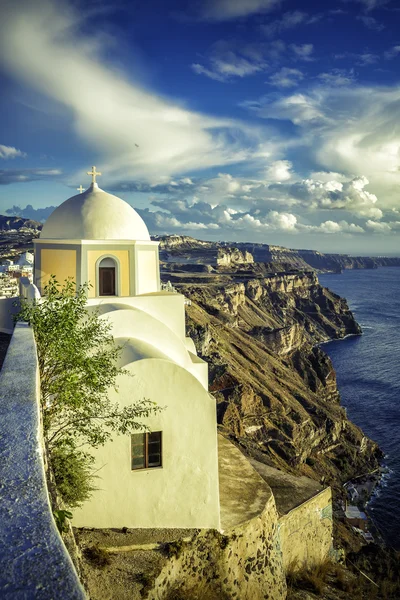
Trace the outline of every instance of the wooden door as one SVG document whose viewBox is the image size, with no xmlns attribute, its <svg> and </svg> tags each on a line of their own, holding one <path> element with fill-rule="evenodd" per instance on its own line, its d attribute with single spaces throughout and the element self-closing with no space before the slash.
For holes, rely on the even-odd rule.
<svg viewBox="0 0 400 600">
<path fill-rule="evenodd" d="M 115 296 L 116 289 L 115 282 L 115 267 L 99 267 L 99 296 Z"/>
</svg>

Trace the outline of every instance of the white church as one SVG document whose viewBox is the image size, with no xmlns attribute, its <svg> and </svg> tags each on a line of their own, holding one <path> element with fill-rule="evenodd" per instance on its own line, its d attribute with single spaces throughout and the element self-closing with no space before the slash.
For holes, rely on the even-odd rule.
<svg viewBox="0 0 400 600">
<path fill-rule="evenodd" d="M 208 392 L 208 366 L 197 356 L 193 342 L 185 333 L 185 299 L 180 293 L 160 291 L 160 272 L 157 242 L 152 242 L 144 221 L 127 202 L 100 189 L 96 181 L 96 168 L 92 167 L 92 185 L 87 190 L 68 199 L 54 210 L 44 225 L 39 239 L 35 240 L 34 282 L 40 294 L 52 274 L 61 282 L 70 277 L 79 285 L 89 282 L 88 305 L 97 308 L 102 319 L 110 321 L 115 344 L 124 347 L 119 364 L 134 377 L 119 376 L 118 391 L 110 390 L 110 398 L 124 406 L 145 398 L 155 402 L 164 409 L 145 421 L 150 431 L 117 437 L 95 452 L 98 489 L 82 507 L 74 511 L 73 525 L 80 527 L 109 528 L 115 527 L 144 528 L 220 528 L 216 414 L 215 400 Z"/>
</svg>

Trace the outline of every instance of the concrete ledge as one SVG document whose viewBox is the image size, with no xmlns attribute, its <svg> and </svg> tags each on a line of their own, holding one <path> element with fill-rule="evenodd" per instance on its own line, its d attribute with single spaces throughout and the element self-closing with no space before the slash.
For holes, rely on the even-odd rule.
<svg viewBox="0 0 400 600">
<path fill-rule="evenodd" d="M 71 560 L 53 520 L 47 491 L 41 445 L 39 410 L 39 380 L 35 345 L 32 331 L 28 325 L 19 323 L 15 329 L 0 376 L 0 597 L 4 600 L 48 600 L 53 599 L 84 600 L 85 594 Z"/>
<path fill-rule="evenodd" d="M 218 442 L 219 480 L 221 528 L 225 531 L 251 520 L 261 515 L 272 497 L 272 490 L 237 447 L 219 433 Z"/>
</svg>

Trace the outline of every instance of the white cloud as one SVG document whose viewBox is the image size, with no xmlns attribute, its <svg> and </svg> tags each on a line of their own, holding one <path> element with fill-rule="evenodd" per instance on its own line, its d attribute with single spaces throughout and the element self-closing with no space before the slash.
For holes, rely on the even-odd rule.
<svg viewBox="0 0 400 600">
<path fill-rule="evenodd" d="M 383 30 L 386 26 L 384 24 L 379 22 L 378 20 L 373 17 L 365 15 L 358 15 L 357 18 L 359 20 L 369 29 L 374 30 L 379 32 Z"/>
<path fill-rule="evenodd" d="M 276 211 L 272 211 L 267 214 L 266 220 L 267 218 L 268 225 L 274 229 L 285 231 L 295 231 L 297 222 L 297 217 L 290 213 L 280 213 Z"/>
<path fill-rule="evenodd" d="M 312 55 L 314 49 L 313 44 L 308 43 L 308 44 L 297 45 L 295 44 L 291 44 L 291 48 L 296 57 L 300 60 L 309 61 L 313 61 L 314 59 Z"/>
<path fill-rule="evenodd" d="M 229 210 L 225 210 L 220 218 L 220 223 L 229 229 L 241 230 L 246 229 L 250 231 L 253 230 L 279 231 L 283 232 L 296 233 L 297 217 L 290 213 L 273 211 L 269 211 L 264 217 L 260 218 L 249 213 L 232 215 Z"/>
<path fill-rule="evenodd" d="M 281 199 L 281 203 L 294 206 L 301 207 L 308 212 L 325 211 L 344 211 L 361 219 L 368 219 L 380 220 L 383 216 L 383 212 L 379 206 L 378 197 L 364 188 L 368 185 L 368 180 L 364 177 L 357 177 L 350 180 L 342 177 L 322 180 L 314 178 L 295 180 L 293 174 L 290 182 L 282 182 L 278 184 L 270 183 L 264 195 L 272 197 L 276 203 Z"/>
<path fill-rule="evenodd" d="M 260 132 L 242 123 L 192 112 L 179 104 L 150 93 L 136 81 L 130 82 L 118 69 L 112 68 L 102 56 L 104 40 L 89 34 L 81 35 L 81 14 L 59 0 L 41 0 L 33 3 L 27 0 L 16 3 L 11 0 L 2 3 L 0 26 L 0 61 L 15 77 L 56 101 L 68 109 L 74 127 L 80 137 L 100 156 L 102 170 L 109 180 L 119 180 L 140 177 L 155 181 L 170 179 L 171 174 L 192 171 L 212 166 L 228 164 L 244 160 L 249 157 L 249 148 L 260 141 Z"/>
<path fill-rule="evenodd" d="M 204 57 L 196 63 L 192 63 L 191 68 L 195 73 L 203 75 L 215 80 L 223 82 L 229 82 L 237 78 L 242 78 L 256 74 L 280 66 L 284 57 L 288 60 L 293 60 L 292 53 L 288 53 L 288 46 L 281 40 L 274 40 L 266 42 L 260 42 L 242 43 L 237 40 L 219 40 L 212 45 Z"/>
<path fill-rule="evenodd" d="M 345 233 L 364 233 L 364 229 L 360 226 L 353 223 L 349 224 L 349 223 L 343 220 L 339 222 L 329 220 L 322 223 L 317 227 L 313 227 L 313 232 L 318 232 L 330 234 Z"/>
<path fill-rule="evenodd" d="M 255 14 L 268 12 L 281 4 L 281 0 L 203 0 L 203 4 L 201 10 L 201 15 L 203 19 L 213 21 L 226 21 Z"/>
<path fill-rule="evenodd" d="M 223 82 L 231 80 L 233 78 L 242 78 L 265 70 L 267 64 L 263 58 L 261 52 L 251 45 L 240 48 L 235 48 L 235 45 L 224 41 L 220 41 L 213 45 L 210 55 L 209 61 L 210 65 L 209 68 L 198 63 L 194 63 L 190 66 L 194 72 L 198 74 L 202 74 L 212 79 Z"/>
<path fill-rule="evenodd" d="M 290 142 L 292 148 L 310 161 L 315 171 L 331 171 L 343 174 L 350 180 L 368 175 L 368 191 L 379 198 L 379 203 L 369 208 L 384 210 L 399 206 L 400 172 L 400 131 L 398 127 L 400 99 L 400 86 L 385 87 L 363 86 L 354 84 L 349 86 L 318 85 L 309 89 L 308 93 L 292 94 L 276 99 L 267 95 L 256 101 L 248 101 L 241 105 L 263 118 L 284 121 L 289 120 L 298 127 Z"/>
<path fill-rule="evenodd" d="M 353 60 L 356 65 L 364 67 L 369 65 L 376 64 L 380 59 L 380 55 L 376 54 L 367 51 L 362 53 L 344 52 L 335 54 L 334 58 L 338 60 L 345 59 L 349 60 Z"/>
<path fill-rule="evenodd" d="M 390 60 L 397 57 L 400 53 L 400 45 L 395 45 L 389 50 L 384 53 L 384 55 L 385 59 Z"/>
<path fill-rule="evenodd" d="M 332 182 L 339 182 L 343 183 L 347 180 L 346 176 L 341 173 L 339 173 L 332 171 L 315 171 L 310 173 L 310 179 L 317 180 L 325 183 Z"/>
<path fill-rule="evenodd" d="M 55 178 L 62 174 L 62 171 L 58 169 L 9 169 L 0 169 L 0 185 L 8 185 L 14 183 L 24 183 Z"/>
<path fill-rule="evenodd" d="M 287 120 L 291 120 L 294 124 L 298 125 L 313 121 L 326 121 L 327 117 L 324 115 L 323 108 L 319 106 L 319 100 L 309 95 L 301 94 L 292 94 L 294 95 L 279 98 L 278 100 L 273 101 L 267 96 L 263 97 L 258 101 L 254 102 L 248 101 L 241 103 L 241 106 L 257 113 L 259 117 Z"/>
<path fill-rule="evenodd" d="M 377 63 L 379 59 L 379 56 L 375 54 L 367 52 L 356 55 L 355 56 L 356 60 L 356 64 L 359 66 L 368 66 Z"/>
<path fill-rule="evenodd" d="M 12 147 L 0 144 L 0 159 L 13 159 L 19 157 L 27 157 L 26 153 L 19 150 L 14 147 Z"/>
<path fill-rule="evenodd" d="M 391 228 L 389 224 L 384 222 L 377 222 L 370 220 L 366 221 L 366 226 L 371 230 L 377 233 L 386 233 L 391 231 Z"/>
<path fill-rule="evenodd" d="M 292 163 L 287 160 L 279 160 L 272 163 L 267 169 L 265 175 L 266 181 L 279 182 L 286 181 L 291 178 L 292 175 L 290 171 L 292 167 Z"/>
<path fill-rule="evenodd" d="M 304 77 L 303 73 L 298 69 L 283 67 L 277 72 L 269 77 L 269 83 L 277 87 L 285 88 L 297 86 L 298 84 Z"/>
<path fill-rule="evenodd" d="M 395 232 L 400 230 L 400 221 L 390 222 L 379 222 L 369 220 L 366 222 L 366 226 L 375 233 L 380 234 L 387 234 Z"/>
<path fill-rule="evenodd" d="M 279 190 L 292 195 L 300 203 L 304 206 L 314 210 L 318 209 L 329 210 L 344 210 L 359 217 L 379 219 L 383 216 L 381 209 L 377 207 L 378 200 L 377 196 L 363 189 L 369 184 L 367 177 L 357 177 L 349 181 L 343 182 L 333 180 L 324 182 L 313 179 L 307 179 L 283 186 Z"/>
<path fill-rule="evenodd" d="M 343 86 L 352 85 L 355 81 L 354 69 L 347 70 L 343 69 L 333 69 L 329 72 L 320 73 L 317 77 L 325 84 L 332 86 Z"/>
<path fill-rule="evenodd" d="M 310 22 L 310 18 L 308 14 L 302 11 L 297 10 L 293 11 L 285 12 L 280 19 L 277 19 L 261 26 L 261 28 L 265 35 L 269 37 L 272 37 L 285 31 L 296 27 L 302 24 Z"/>
</svg>

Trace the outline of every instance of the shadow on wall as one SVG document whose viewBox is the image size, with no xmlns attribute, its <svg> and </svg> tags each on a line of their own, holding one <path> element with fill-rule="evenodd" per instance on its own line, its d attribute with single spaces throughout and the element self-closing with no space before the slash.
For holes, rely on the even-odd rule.
<svg viewBox="0 0 400 600">
<path fill-rule="evenodd" d="M 19 307 L 14 305 L 15 302 L 18 301 L 18 297 L 5 298 L 0 298 L 0 332 L 5 333 L 12 334 L 14 329 L 13 315 L 19 311 Z"/>
</svg>

